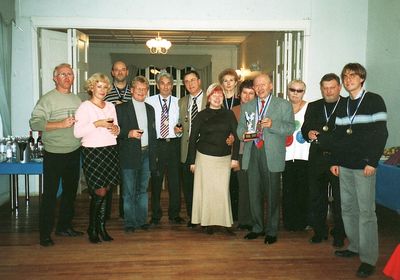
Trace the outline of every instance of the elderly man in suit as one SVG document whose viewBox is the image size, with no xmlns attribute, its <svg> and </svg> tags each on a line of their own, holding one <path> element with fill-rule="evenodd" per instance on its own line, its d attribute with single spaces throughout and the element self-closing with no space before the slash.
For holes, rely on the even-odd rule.
<svg viewBox="0 0 400 280">
<path fill-rule="evenodd" d="M 154 108 L 150 105 L 144 102 L 148 92 L 149 86 L 148 80 L 142 76 L 136 76 L 132 82 L 131 88 L 132 98 L 131 102 L 126 102 L 116 106 L 117 117 L 120 128 L 120 133 L 118 137 L 119 155 L 122 178 L 124 189 L 123 195 L 124 203 L 124 221 L 125 233 L 133 232 L 137 229 L 142 229 L 147 230 L 149 226 L 146 222 L 148 213 L 148 198 L 147 189 L 151 171 L 156 171 L 156 142 L 155 115 Z"/>
<path fill-rule="evenodd" d="M 285 165 L 285 141 L 287 136 L 292 135 L 295 129 L 294 115 L 291 104 L 286 100 L 273 96 L 272 92 L 273 86 L 271 75 L 264 73 L 260 73 L 254 80 L 254 88 L 257 95 L 257 98 L 243 105 L 241 111 L 240 119 L 237 131 L 238 136 L 246 142 L 244 148 L 242 164 L 242 168 L 248 171 L 250 204 L 251 213 L 254 224 L 251 232 L 246 235 L 244 239 L 255 239 L 259 236 L 266 234 L 264 242 L 271 245 L 277 241 L 277 235 L 279 220 L 280 178 Z M 268 214 L 266 226 L 264 223 L 264 197 L 267 196 Z"/>
<path fill-rule="evenodd" d="M 178 103 L 179 107 L 179 118 L 182 125 L 181 129 L 176 132 L 182 133 L 181 144 L 181 156 L 183 184 L 183 190 L 186 206 L 187 214 L 189 218 L 187 225 L 189 227 L 194 227 L 195 225 L 191 223 L 192 204 L 193 198 L 193 182 L 194 178 L 193 174 L 190 170 L 190 165 L 187 161 L 189 139 L 192 122 L 197 115 L 197 113 L 205 108 L 207 103 L 207 96 L 203 92 L 201 86 L 201 81 L 200 76 L 196 70 L 190 70 L 184 74 L 183 81 L 186 89 L 190 94 L 181 98 Z"/>
</svg>

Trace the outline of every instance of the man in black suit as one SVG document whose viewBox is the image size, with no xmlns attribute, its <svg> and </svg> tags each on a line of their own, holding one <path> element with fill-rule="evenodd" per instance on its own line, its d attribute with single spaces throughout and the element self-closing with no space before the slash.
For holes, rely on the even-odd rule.
<svg viewBox="0 0 400 280">
<path fill-rule="evenodd" d="M 123 196 L 124 202 L 124 227 L 126 232 L 133 232 L 137 229 L 148 229 L 149 225 L 146 223 L 148 212 L 148 198 L 147 189 L 151 171 L 156 171 L 156 144 L 155 113 L 152 106 L 144 102 L 148 92 L 149 86 L 148 80 L 142 76 L 138 76 L 133 79 L 131 86 L 132 101 L 117 105 L 116 109 L 118 121 L 121 131 L 118 137 L 119 153 L 122 181 L 124 188 Z"/>
<path fill-rule="evenodd" d="M 345 233 L 341 213 L 341 205 L 340 198 L 339 179 L 330 172 L 330 165 L 328 161 L 331 154 L 331 145 L 329 141 L 332 132 L 335 128 L 335 116 L 336 109 L 345 99 L 340 97 L 341 86 L 339 77 L 335 73 L 330 73 L 323 76 L 320 82 L 320 86 L 323 98 L 313 102 L 309 103 L 306 111 L 302 128 L 302 134 L 304 138 L 311 143 L 309 155 L 309 183 L 312 226 L 314 230 L 314 235 L 310 240 L 311 243 L 321 243 L 328 235 L 328 230 L 326 221 L 327 217 L 328 203 L 328 187 L 331 187 L 333 200 L 332 204 L 334 227 L 331 232 L 334 238 L 333 247 L 342 247 L 344 244 Z"/>
</svg>

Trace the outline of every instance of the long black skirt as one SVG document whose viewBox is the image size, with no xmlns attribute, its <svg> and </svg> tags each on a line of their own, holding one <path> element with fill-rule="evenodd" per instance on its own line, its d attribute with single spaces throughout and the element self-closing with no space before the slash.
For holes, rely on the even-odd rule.
<svg viewBox="0 0 400 280">
<path fill-rule="evenodd" d="M 82 147 L 83 161 L 83 170 L 86 180 L 86 182 L 90 190 L 98 189 L 104 187 L 111 187 L 116 186 L 120 183 L 119 162 L 117 146 L 115 145 L 113 146 L 100 147 L 92 148 L 86 147 Z"/>
</svg>

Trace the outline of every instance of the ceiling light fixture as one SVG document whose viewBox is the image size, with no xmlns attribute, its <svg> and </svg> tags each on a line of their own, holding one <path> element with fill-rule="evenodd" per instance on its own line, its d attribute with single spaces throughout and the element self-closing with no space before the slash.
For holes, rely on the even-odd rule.
<svg viewBox="0 0 400 280">
<path fill-rule="evenodd" d="M 146 43 L 146 45 L 149 49 L 151 54 L 166 54 L 171 46 L 172 45 L 171 42 L 165 39 L 162 39 L 158 33 L 157 37 L 153 39 L 148 40 Z"/>
</svg>

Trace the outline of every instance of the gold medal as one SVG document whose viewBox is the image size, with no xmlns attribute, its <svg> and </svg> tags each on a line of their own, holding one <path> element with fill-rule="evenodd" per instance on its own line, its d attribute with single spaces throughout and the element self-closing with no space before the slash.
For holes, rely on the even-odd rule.
<svg viewBox="0 0 400 280">
<path fill-rule="evenodd" d="M 349 127 L 346 131 L 347 134 L 350 135 L 352 134 L 352 129 L 350 128 Z"/>
<path fill-rule="evenodd" d="M 261 125 L 261 121 L 258 122 L 256 127 L 257 131 L 261 131 L 262 129 Z"/>
<path fill-rule="evenodd" d="M 329 130 L 329 128 L 326 124 L 324 127 L 323 125 L 323 131 L 325 131 L 325 132 Z"/>
</svg>

